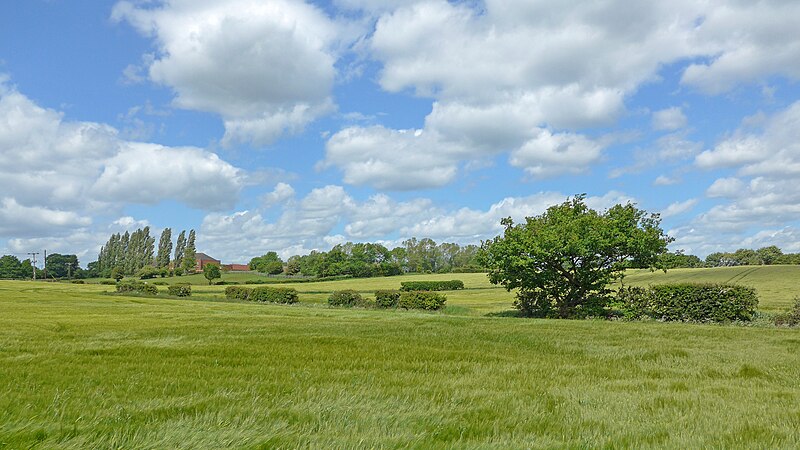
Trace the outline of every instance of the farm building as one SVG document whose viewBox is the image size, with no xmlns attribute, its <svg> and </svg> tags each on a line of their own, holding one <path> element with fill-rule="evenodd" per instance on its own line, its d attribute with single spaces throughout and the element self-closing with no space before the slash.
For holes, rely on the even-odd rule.
<svg viewBox="0 0 800 450">
<path fill-rule="evenodd" d="M 198 252 L 195 257 L 196 259 L 196 263 L 195 270 L 200 273 L 206 265 L 211 263 L 221 265 L 220 260 L 215 259 L 204 253 Z"/>
</svg>

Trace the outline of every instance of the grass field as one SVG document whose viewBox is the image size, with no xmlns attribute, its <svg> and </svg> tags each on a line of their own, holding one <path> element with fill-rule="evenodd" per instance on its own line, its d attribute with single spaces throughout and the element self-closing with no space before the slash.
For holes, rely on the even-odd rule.
<svg viewBox="0 0 800 450">
<path fill-rule="evenodd" d="M 800 329 L 685 324 L 539 320 L 486 316 L 509 309 L 512 295 L 490 285 L 483 274 L 410 277 L 416 279 L 464 279 L 467 289 L 447 294 L 452 310 L 444 313 L 332 309 L 320 303 L 331 289 L 354 288 L 365 293 L 399 286 L 400 277 L 298 284 L 302 305 L 282 306 L 208 301 L 221 299 L 222 286 L 195 286 L 195 300 L 114 296 L 105 294 L 112 286 L 0 281 L 0 448 L 455 448 L 649 448 L 800 448 Z M 749 273 L 705 268 L 700 276 L 674 270 L 666 274 L 630 273 L 625 283 L 726 277 L 765 284 L 757 289 L 770 292 L 769 309 L 775 309 L 795 295 L 796 268 L 767 268 Z"/>
</svg>

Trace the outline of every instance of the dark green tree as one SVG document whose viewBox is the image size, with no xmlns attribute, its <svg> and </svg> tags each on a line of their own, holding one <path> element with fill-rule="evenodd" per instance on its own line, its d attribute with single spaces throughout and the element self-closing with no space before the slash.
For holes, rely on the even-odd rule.
<svg viewBox="0 0 800 450">
<path fill-rule="evenodd" d="M 19 279 L 24 277 L 24 271 L 21 264 L 23 264 L 16 256 L 10 255 L 5 255 L 0 258 L 0 278 L 5 279 Z"/>
<path fill-rule="evenodd" d="M 173 269 L 182 269 L 182 263 L 185 251 L 186 245 L 186 234 L 185 230 L 182 230 L 179 235 L 177 239 L 174 252 L 173 265 Z"/>
<path fill-rule="evenodd" d="M 156 258 L 156 268 L 167 268 L 169 265 L 172 251 L 171 230 L 170 228 L 165 228 L 162 232 L 159 241 L 158 250 Z"/>
<path fill-rule="evenodd" d="M 540 216 L 526 218 L 525 224 L 514 225 L 511 218 L 502 219 L 505 234 L 483 243 L 479 260 L 488 270 L 491 283 L 503 285 L 507 290 L 518 289 L 515 306 L 528 316 L 570 318 L 603 314 L 612 297 L 608 285 L 614 280 L 620 278 L 627 267 L 654 267 L 660 254 L 664 253 L 672 239 L 661 230 L 659 216 L 637 209 L 633 204 L 617 205 L 602 213 L 590 209 L 585 203 L 585 195 L 580 195 L 559 205 L 552 206 Z"/>
<path fill-rule="evenodd" d="M 185 248 L 181 266 L 182 266 L 183 272 L 187 274 L 195 272 L 197 262 L 196 261 L 196 248 L 195 244 L 196 236 L 195 232 L 192 228 L 189 233 Z"/>
<path fill-rule="evenodd" d="M 252 258 L 249 263 L 249 268 L 256 271 L 273 275 L 282 273 L 284 264 L 280 257 L 273 250 L 259 257 Z"/>
<path fill-rule="evenodd" d="M 208 281 L 209 285 L 213 284 L 213 280 L 221 278 L 221 273 L 220 266 L 215 263 L 209 263 L 203 266 L 203 273 L 205 277 Z"/>
<path fill-rule="evenodd" d="M 72 277 L 75 272 L 79 267 L 78 259 L 76 255 L 64 255 L 57 253 L 52 253 L 47 255 L 46 262 L 48 277 L 63 278 Z"/>
</svg>

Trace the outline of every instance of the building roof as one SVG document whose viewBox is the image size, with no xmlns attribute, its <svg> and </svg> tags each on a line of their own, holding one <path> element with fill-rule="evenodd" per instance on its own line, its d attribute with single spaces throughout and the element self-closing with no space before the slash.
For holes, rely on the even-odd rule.
<svg viewBox="0 0 800 450">
<path fill-rule="evenodd" d="M 197 261 L 203 260 L 204 261 L 209 261 L 220 262 L 220 260 L 214 258 L 206 254 L 201 252 L 197 252 L 195 256 Z"/>
</svg>

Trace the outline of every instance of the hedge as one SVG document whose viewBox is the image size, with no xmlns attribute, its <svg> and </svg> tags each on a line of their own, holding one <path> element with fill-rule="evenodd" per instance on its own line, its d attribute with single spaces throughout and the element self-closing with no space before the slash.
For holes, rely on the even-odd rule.
<svg viewBox="0 0 800 450">
<path fill-rule="evenodd" d="M 376 307 L 381 308 L 394 308 L 398 306 L 399 300 L 402 292 L 395 290 L 380 290 L 375 292 L 375 299 Z"/>
<path fill-rule="evenodd" d="M 788 326 L 792 327 L 800 325 L 800 298 L 796 298 L 793 307 L 786 312 L 775 316 L 774 321 L 775 325 L 780 326 Z"/>
<path fill-rule="evenodd" d="M 181 284 L 176 284 L 168 286 L 167 290 L 169 295 L 180 297 L 187 297 L 191 296 L 192 288 L 190 284 L 184 283 L 179 283 Z"/>
<path fill-rule="evenodd" d="M 291 288 L 256 287 L 252 289 L 248 296 L 248 300 L 258 302 L 268 302 L 290 304 L 298 302 L 298 294 L 296 290 Z"/>
<path fill-rule="evenodd" d="M 449 281 L 415 281 L 401 282 L 401 291 L 446 291 L 464 289 L 464 282 L 460 280 L 451 280 Z"/>
<path fill-rule="evenodd" d="M 252 288 L 245 287 L 232 285 L 225 288 L 225 294 L 227 299 L 245 300 L 249 300 L 250 293 L 252 292 Z"/>
<path fill-rule="evenodd" d="M 143 294 L 152 295 L 158 295 L 158 288 L 154 285 L 145 283 L 138 281 L 134 281 L 132 280 L 119 283 L 116 286 L 116 291 L 119 293 L 128 293 L 135 292 Z"/>
<path fill-rule="evenodd" d="M 657 320 L 670 321 L 720 322 L 739 321 L 751 321 L 755 316 L 758 299 L 755 289 L 751 287 L 727 284 L 709 284 L 681 283 L 677 284 L 654 285 L 647 288 L 632 287 L 623 289 L 618 293 L 618 299 L 624 315 L 631 318 L 649 317 Z"/>
<path fill-rule="evenodd" d="M 402 292 L 399 298 L 398 306 L 407 309 L 439 310 L 445 306 L 446 300 L 446 296 L 435 292 L 423 291 L 411 291 L 409 292 Z"/>
<path fill-rule="evenodd" d="M 342 306 L 346 307 L 359 306 L 363 305 L 364 300 L 358 291 L 351 290 L 340 290 L 332 293 L 328 298 L 329 305 L 334 306 Z"/>
</svg>

